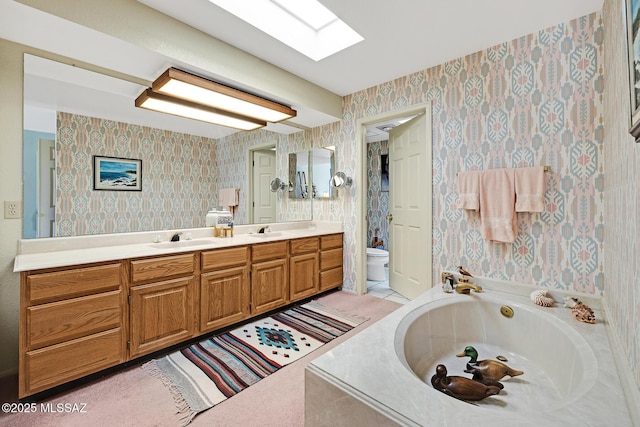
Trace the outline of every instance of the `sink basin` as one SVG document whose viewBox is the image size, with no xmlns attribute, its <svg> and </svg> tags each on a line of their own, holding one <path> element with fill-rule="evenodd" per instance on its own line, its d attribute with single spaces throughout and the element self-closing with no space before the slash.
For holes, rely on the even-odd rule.
<svg viewBox="0 0 640 427">
<path fill-rule="evenodd" d="M 282 235 L 284 233 L 280 232 L 268 232 L 264 233 L 258 233 L 248 234 L 248 236 L 256 238 L 265 239 L 271 238 L 274 237 L 278 237 Z"/>
<path fill-rule="evenodd" d="M 215 243 L 215 239 L 196 239 L 194 240 L 182 240 L 175 242 L 171 242 L 171 241 L 155 243 L 149 245 L 150 247 L 159 249 L 176 248 L 182 248 L 187 247 L 207 245 Z"/>
</svg>

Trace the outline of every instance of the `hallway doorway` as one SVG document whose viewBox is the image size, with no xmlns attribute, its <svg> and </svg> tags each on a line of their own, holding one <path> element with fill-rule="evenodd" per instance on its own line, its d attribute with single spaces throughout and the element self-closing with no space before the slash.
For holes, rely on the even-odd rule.
<svg viewBox="0 0 640 427">
<path fill-rule="evenodd" d="M 407 298 L 412 299 L 431 287 L 432 268 L 431 245 L 432 188 L 431 117 L 430 105 L 423 104 L 401 110 L 364 118 L 357 120 L 358 139 L 361 145 L 357 162 L 359 181 L 363 183 L 358 189 L 357 211 L 361 212 L 356 228 L 356 292 L 362 294 L 367 292 L 367 247 L 371 247 L 373 243 L 367 221 L 369 214 L 367 201 L 370 192 L 367 183 L 367 176 L 372 172 L 367 170 L 367 130 L 379 124 L 396 120 L 408 121 L 407 126 L 399 125 L 391 133 L 389 141 L 389 216 L 385 218 L 389 227 L 389 244 L 385 244 L 389 251 L 390 258 L 389 267 L 389 287 Z M 413 146 L 421 146 L 421 154 L 417 156 L 412 152 L 407 152 L 406 147 Z M 409 120 L 418 115 L 422 115 L 422 124 L 418 123 L 421 119 Z M 394 178 L 394 161 L 397 176 Z M 381 222 L 378 214 L 376 221 Z M 394 149 L 394 137 L 396 145 Z"/>
</svg>

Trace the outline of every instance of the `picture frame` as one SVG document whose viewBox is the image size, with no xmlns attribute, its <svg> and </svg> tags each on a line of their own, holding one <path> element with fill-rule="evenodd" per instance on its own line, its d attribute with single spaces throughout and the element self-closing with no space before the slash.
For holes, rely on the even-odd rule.
<svg viewBox="0 0 640 427">
<path fill-rule="evenodd" d="M 381 166 L 380 170 L 381 186 L 381 192 L 389 192 L 389 165 L 388 154 L 381 154 L 380 158 Z"/>
<path fill-rule="evenodd" d="M 625 8 L 627 31 L 627 36 L 630 92 L 630 103 L 631 111 L 629 132 L 635 139 L 636 143 L 640 143 L 640 38 L 638 33 L 640 33 L 640 0 L 625 0 Z"/>
<path fill-rule="evenodd" d="M 93 155 L 93 190 L 124 191 L 141 191 L 142 175 L 142 159 L 137 159 L 123 158 Z"/>
</svg>

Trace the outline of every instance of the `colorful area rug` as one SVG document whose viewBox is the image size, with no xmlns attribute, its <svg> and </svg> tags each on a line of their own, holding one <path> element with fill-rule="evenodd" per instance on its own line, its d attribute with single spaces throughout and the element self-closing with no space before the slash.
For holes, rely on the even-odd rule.
<svg viewBox="0 0 640 427">
<path fill-rule="evenodd" d="M 181 425 L 188 425 L 196 414 L 214 406 L 238 393 L 285 366 L 307 355 L 328 342 L 346 333 L 368 319 L 341 313 L 314 301 L 249 323 L 223 334 L 217 335 L 145 364 L 143 368 L 160 379 L 170 390 L 178 407 Z"/>
</svg>

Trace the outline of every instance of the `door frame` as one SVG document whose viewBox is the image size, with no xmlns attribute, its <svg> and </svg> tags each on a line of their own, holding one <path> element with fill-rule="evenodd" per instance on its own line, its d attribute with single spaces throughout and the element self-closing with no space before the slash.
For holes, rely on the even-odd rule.
<svg viewBox="0 0 640 427">
<path fill-rule="evenodd" d="M 414 114 L 427 113 L 431 112 L 431 102 L 425 102 L 403 108 L 360 118 L 356 120 L 356 140 L 360 147 L 356 151 L 356 171 L 357 183 L 360 183 L 356 187 L 356 222 L 355 235 L 356 257 L 356 280 L 355 293 L 359 295 L 367 294 L 367 261 L 366 257 L 367 239 L 366 214 L 367 216 L 367 180 L 366 159 L 367 155 L 366 126 L 378 122 L 395 118 Z M 432 242 L 428 242 L 427 249 L 428 259 L 432 260 Z M 430 185 L 430 199 L 433 200 L 433 187 Z"/>
<path fill-rule="evenodd" d="M 276 176 L 278 176 L 278 142 L 276 139 L 275 141 L 248 147 L 246 154 L 246 164 L 247 190 L 246 208 L 247 216 L 247 223 L 252 225 L 254 216 L 254 209 L 252 201 L 254 197 L 253 177 L 253 170 L 254 152 L 268 150 L 274 148 L 276 159 Z M 276 218 L 279 218 L 279 206 L 276 202 Z"/>
</svg>

